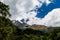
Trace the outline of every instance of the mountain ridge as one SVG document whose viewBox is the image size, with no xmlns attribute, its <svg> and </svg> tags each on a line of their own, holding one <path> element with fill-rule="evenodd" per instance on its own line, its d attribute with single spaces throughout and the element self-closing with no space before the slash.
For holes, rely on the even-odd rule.
<svg viewBox="0 0 60 40">
<path fill-rule="evenodd" d="M 56 29 L 60 28 L 60 27 L 51 27 L 53 26 L 48 27 L 44 25 L 34 25 L 36 24 L 32 25 L 27 25 L 29 24 L 18 22 L 20 21 L 13 20 L 13 22 L 16 26 L 17 28 L 22 30 L 29 29 L 38 30 L 46 32 L 51 32 L 55 29 Z"/>
</svg>

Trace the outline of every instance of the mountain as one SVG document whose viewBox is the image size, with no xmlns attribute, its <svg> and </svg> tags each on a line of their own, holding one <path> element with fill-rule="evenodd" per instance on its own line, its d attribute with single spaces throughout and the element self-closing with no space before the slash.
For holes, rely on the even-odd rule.
<svg viewBox="0 0 60 40">
<path fill-rule="evenodd" d="M 49 26 L 50 27 L 43 25 L 32 25 L 30 28 L 34 30 L 37 30 L 45 32 L 53 32 L 54 30 L 58 30 L 59 29 L 60 31 L 60 26 L 55 27 Z"/>
<path fill-rule="evenodd" d="M 29 25 L 26 23 L 28 20 L 25 21 L 23 18 L 21 21 L 15 20 L 13 20 L 13 22 L 17 27 L 19 29 L 26 30 L 24 29 L 29 29 L 38 30 L 46 32 L 51 32 L 55 29 L 56 29 L 60 28 L 59 26 L 56 27 L 52 26 L 54 27 L 50 26 L 40 25 L 33 24 L 35 25 Z"/>
<path fill-rule="evenodd" d="M 20 29 L 24 29 L 29 28 L 36 30 L 46 30 L 47 28 L 47 26 L 41 25 L 28 25 L 28 24 L 23 21 L 25 20 L 21 20 L 22 22 L 21 24 L 21 22 L 17 20 L 18 21 L 14 20 L 13 19 L 13 23 Z"/>
<path fill-rule="evenodd" d="M 18 29 L 26 29 L 27 24 L 26 23 L 22 23 L 17 20 L 18 21 L 14 20 L 13 19 L 13 23 L 17 26 Z"/>
</svg>

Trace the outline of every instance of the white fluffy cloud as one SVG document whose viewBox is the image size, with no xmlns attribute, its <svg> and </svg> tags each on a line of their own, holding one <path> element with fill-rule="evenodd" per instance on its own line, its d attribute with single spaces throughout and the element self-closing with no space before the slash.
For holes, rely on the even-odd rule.
<svg viewBox="0 0 60 40">
<path fill-rule="evenodd" d="M 43 18 L 45 25 L 50 26 L 60 26 L 60 8 L 55 8 L 57 9 L 54 9 L 45 16 L 45 18 Z"/>
<path fill-rule="evenodd" d="M 31 25 L 33 24 L 42 25 L 52 26 L 56 25 L 54 26 L 60 25 L 60 20 L 59 16 L 60 18 L 60 12 L 59 14 L 60 10 L 59 8 L 57 9 L 55 9 L 50 12 L 42 19 L 35 17 L 37 14 L 37 12 L 33 11 L 30 10 L 36 10 L 34 9 L 38 10 L 36 8 L 43 6 L 42 5 L 42 3 L 46 2 L 46 5 L 50 4 L 52 2 L 48 0 L 0 0 L 1 1 L 10 6 L 10 12 L 12 15 L 11 19 L 14 20 L 19 20 L 20 21 L 22 19 L 26 19 L 24 20 L 29 19 L 29 21 L 27 23 Z"/>
<path fill-rule="evenodd" d="M 43 19 L 37 18 L 35 17 L 28 22 L 28 24 L 32 25 L 33 24 L 41 25 L 52 26 L 56 26 L 54 27 L 59 26 L 60 26 L 60 8 L 55 8 L 57 9 L 54 9 L 47 14 Z"/>
<path fill-rule="evenodd" d="M 10 12 L 12 15 L 11 19 L 13 19 L 20 20 L 24 18 L 24 19 L 27 18 L 31 17 L 29 18 L 34 17 L 35 17 L 37 13 L 33 11 L 34 12 L 30 12 L 30 10 L 33 10 L 37 8 L 35 7 L 39 7 L 43 4 L 41 3 L 37 0 L 3 0 L 4 3 L 10 6 Z"/>
</svg>

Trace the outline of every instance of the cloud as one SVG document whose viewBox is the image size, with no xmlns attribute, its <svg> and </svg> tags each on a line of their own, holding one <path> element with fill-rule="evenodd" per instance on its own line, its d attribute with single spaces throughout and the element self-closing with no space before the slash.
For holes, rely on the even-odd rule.
<svg viewBox="0 0 60 40">
<path fill-rule="evenodd" d="M 60 26 L 60 8 L 55 8 L 57 9 L 54 9 L 48 13 L 45 17 L 45 18 L 42 19 L 45 21 L 45 23 L 44 21 L 45 25 L 50 26 Z"/>
<path fill-rule="evenodd" d="M 31 25 L 33 24 L 42 25 L 43 25 L 57 27 L 55 26 L 60 26 L 60 8 L 55 8 L 57 9 L 54 9 L 51 11 L 42 19 L 35 17 L 33 19 L 29 19 L 31 20 L 27 23 Z"/>
<path fill-rule="evenodd" d="M 29 11 L 32 10 L 36 9 L 36 7 L 39 7 L 43 4 L 41 3 L 40 3 L 36 0 L 3 0 L 4 3 L 8 5 L 9 5 L 10 9 L 10 12 L 12 15 L 11 19 L 14 19 L 19 20 L 20 19 L 27 18 L 28 15 L 28 17 L 32 17 L 36 15 L 38 13 L 33 12 L 35 11 L 31 12 Z M 30 15 L 31 16 L 29 16 L 29 15 Z M 18 19 L 17 19 L 17 18 L 18 18 Z"/>
<path fill-rule="evenodd" d="M 50 2 L 52 1 L 47 0 L 45 1 L 47 6 L 48 5 L 53 2 Z"/>
<path fill-rule="evenodd" d="M 37 13 L 38 12 L 33 10 L 38 10 L 35 8 L 41 7 L 44 2 L 46 2 L 46 5 L 50 4 L 52 2 L 48 0 L 0 0 L 1 1 L 8 5 L 9 5 L 10 9 L 10 14 L 11 12 L 12 16 L 10 19 L 15 20 L 19 20 L 19 21 L 23 19 L 25 20 L 29 19 L 30 20 L 26 23 L 31 25 L 34 24 L 40 25 L 53 26 L 58 26 L 59 25 L 60 27 L 60 17 L 59 19 L 60 16 L 60 12 L 59 14 L 60 8 L 56 9 L 54 9 L 47 14 L 43 19 L 39 18 L 36 17 Z"/>
</svg>

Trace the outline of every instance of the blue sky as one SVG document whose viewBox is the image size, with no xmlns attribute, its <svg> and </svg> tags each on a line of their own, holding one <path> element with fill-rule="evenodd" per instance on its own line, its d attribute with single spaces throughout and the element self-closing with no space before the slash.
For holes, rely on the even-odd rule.
<svg viewBox="0 0 60 40">
<path fill-rule="evenodd" d="M 45 4 L 47 3 L 43 3 L 42 7 L 38 8 L 37 12 L 38 10 L 38 12 L 36 16 L 36 17 L 40 18 L 44 18 L 46 14 L 47 16 L 48 12 L 49 12 L 56 8 L 60 8 L 60 0 L 53 0 L 52 3 L 51 3 L 48 5 Z M 41 11 L 42 10 L 44 11 Z"/>
</svg>

